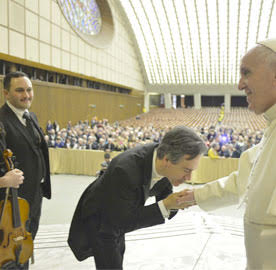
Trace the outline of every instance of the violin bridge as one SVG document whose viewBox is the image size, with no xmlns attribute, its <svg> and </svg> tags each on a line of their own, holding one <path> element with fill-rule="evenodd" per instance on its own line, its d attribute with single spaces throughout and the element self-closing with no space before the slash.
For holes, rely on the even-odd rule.
<svg viewBox="0 0 276 270">
<path fill-rule="evenodd" d="M 12 239 L 15 241 L 20 241 L 24 239 L 24 237 L 23 236 L 19 236 Z"/>
</svg>

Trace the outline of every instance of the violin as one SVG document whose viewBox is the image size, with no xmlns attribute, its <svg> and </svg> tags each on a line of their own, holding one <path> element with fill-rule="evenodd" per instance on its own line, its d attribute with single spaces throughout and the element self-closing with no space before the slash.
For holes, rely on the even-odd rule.
<svg viewBox="0 0 276 270">
<path fill-rule="evenodd" d="M 28 223 L 29 215 L 29 204 L 25 199 L 18 197 L 18 192 L 16 188 L 7 188 L 6 193 L 5 200 L 0 201 L 0 269 L 10 269 L 9 267 L 15 266 L 19 266 L 25 264 L 33 254 L 33 242 L 31 233 L 26 229 L 26 224 Z M 6 167 L 8 171 L 15 169 L 11 158 L 13 154 L 9 149 L 3 150 L 3 156 Z"/>
</svg>

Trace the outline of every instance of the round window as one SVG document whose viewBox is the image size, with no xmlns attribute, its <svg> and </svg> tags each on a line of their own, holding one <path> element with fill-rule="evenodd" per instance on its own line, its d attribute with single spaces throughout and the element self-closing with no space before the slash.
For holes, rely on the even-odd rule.
<svg viewBox="0 0 276 270">
<path fill-rule="evenodd" d="M 88 42 L 97 47 L 105 47 L 109 45 L 113 37 L 114 33 L 114 27 L 112 15 L 111 10 L 108 4 L 107 0 L 102 0 L 98 2 L 98 4 L 96 0 L 58 0 L 58 3 L 66 19 L 74 29 L 77 33 L 80 36 Z"/>
<path fill-rule="evenodd" d="M 62 9 L 65 16 L 70 24 L 77 30 L 84 34 L 92 35 L 96 35 L 100 32 L 102 23 L 100 10 L 95 0 L 77 0 L 73 1 L 67 0 L 59 0 Z"/>
</svg>

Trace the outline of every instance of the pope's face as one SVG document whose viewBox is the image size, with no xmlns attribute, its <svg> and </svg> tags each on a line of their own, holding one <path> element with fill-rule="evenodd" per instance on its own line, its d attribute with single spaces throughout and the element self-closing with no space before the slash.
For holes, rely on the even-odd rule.
<svg viewBox="0 0 276 270">
<path fill-rule="evenodd" d="M 4 94 L 7 100 L 15 107 L 22 110 L 29 109 L 31 105 L 33 100 L 34 94 L 31 81 L 26 77 L 21 77 L 17 78 L 12 78 L 10 84 L 10 89 L 8 90 L 4 89 Z"/>
<path fill-rule="evenodd" d="M 276 103 L 276 73 L 273 69 L 267 62 L 263 61 L 258 57 L 259 51 L 255 49 L 251 49 L 243 58 L 241 62 L 240 69 L 240 75 L 241 77 L 238 86 L 239 90 L 244 90 L 247 96 L 248 108 L 253 111 L 257 114 L 263 113 Z"/>
</svg>

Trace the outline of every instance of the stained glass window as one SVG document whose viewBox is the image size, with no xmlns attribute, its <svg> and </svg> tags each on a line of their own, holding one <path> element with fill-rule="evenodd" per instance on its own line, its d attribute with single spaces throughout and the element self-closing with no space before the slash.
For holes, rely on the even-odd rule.
<svg viewBox="0 0 276 270">
<path fill-rule="evenodd" d="M 67 19 L 76 30 L 84 34 L 91 35 L 96 35 L 100 32 L 102 24 L 101 14 L 98 6 L 96 0 L 58 0 L 63 12 Z"/>
</svg>

